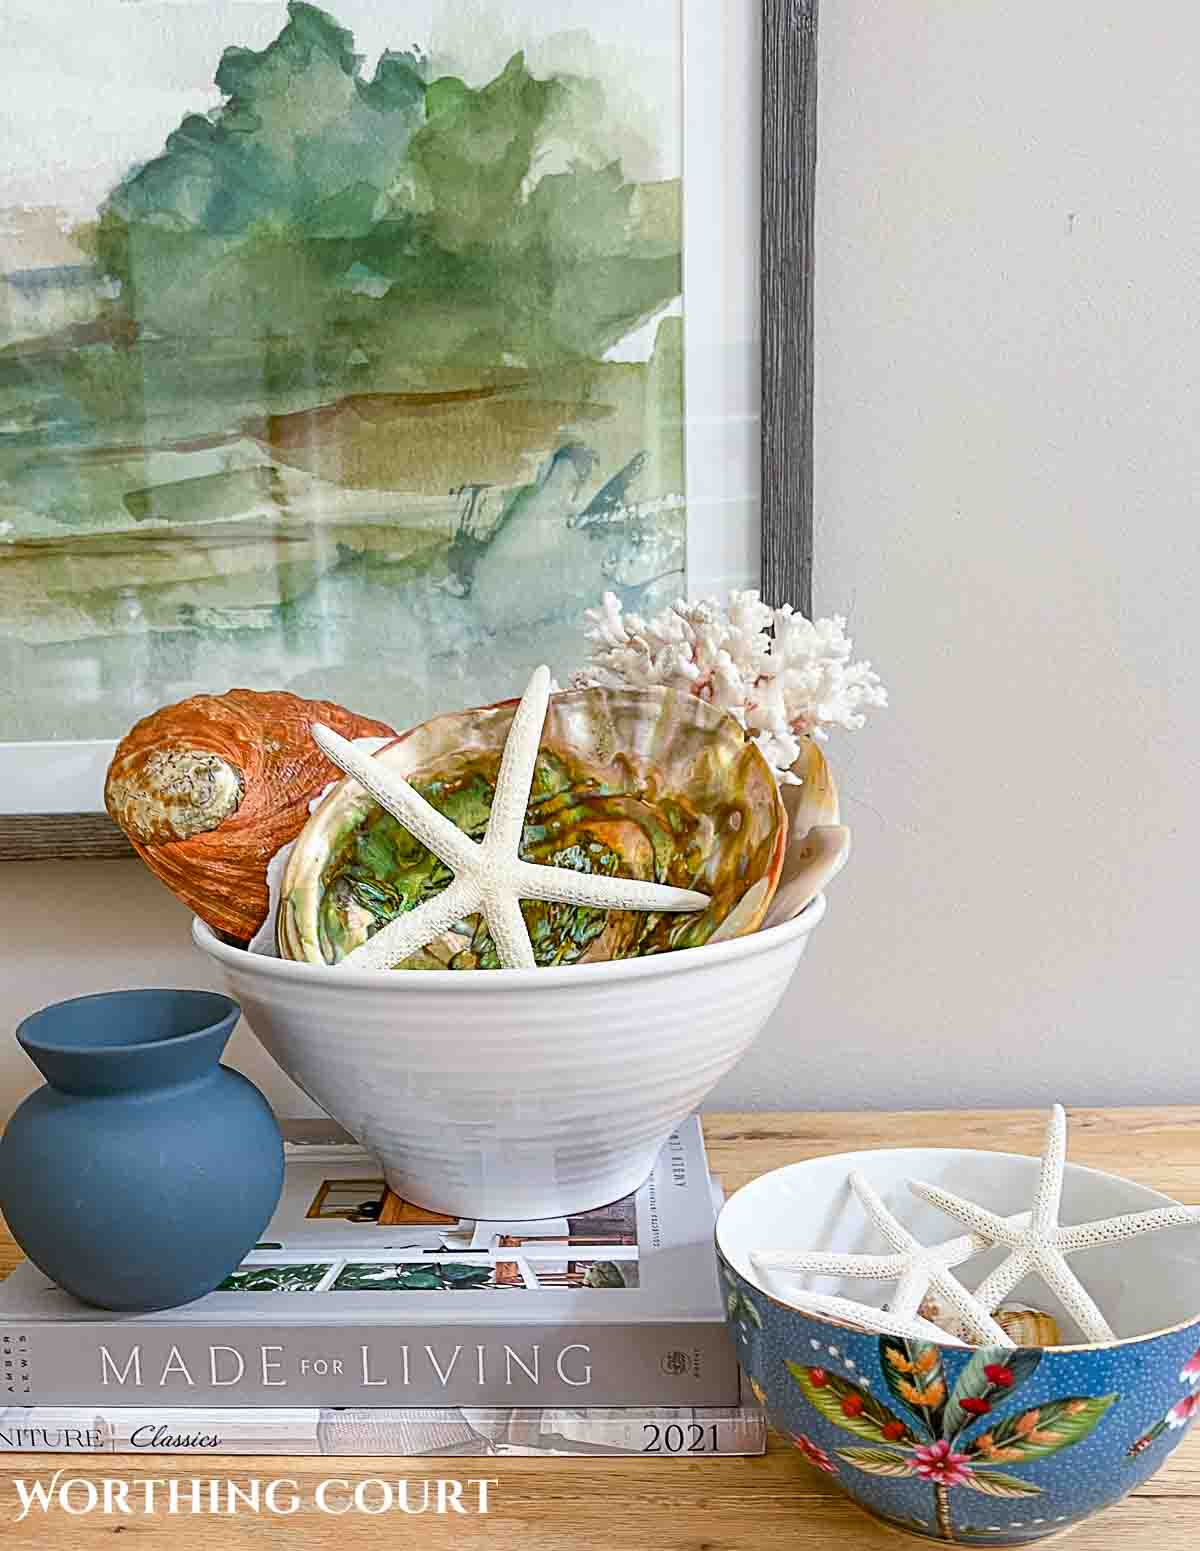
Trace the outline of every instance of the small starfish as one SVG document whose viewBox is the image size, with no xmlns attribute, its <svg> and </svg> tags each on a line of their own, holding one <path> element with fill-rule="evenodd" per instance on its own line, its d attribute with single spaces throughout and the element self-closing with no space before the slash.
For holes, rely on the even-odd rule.
<svg viewBox="0 0 1200 1551">
<path fill-rule="evenodd" d="M 901 1224 L 863 1174 L 855 1170 L 848 1181 L 865 1212 L 895 1253 L 877 1255 L 817 1252 L 766 1252 L 751 1255 L 756 1266 L 765 1271 L 897 1281 L 898 1285 L 887 1311 L 889 1329 L 880 1324 L 881 1311 L 871 1306 L 823 1294 L 805 1293 L 832 1314 L 831 1302 L 859 1312 L 854 1317 L 864 1322 L 868 1316 L 883 1334 L 917 1335 L 921 1339 L 945 1340 L 945 1333 L 917 1314 L 928 1293 L 937 1292 L 958 1316 L 966 1333 L 987 1345 L 1013 1347 L 1013 1342 L 982 1303 L 950 1272 L 988 1246 L 991 1241 L 977 1234 L 967 1234 L 936 1246 L 924 1246 Z"/>
<path fill-rule="evenodd" d="M 476 843 L 425 799 L 404 778 L 322 724 L 310 728 L 319 747 L 454 873 L 454 881 L 433 899 L 393 920 L 340 962 L 340 967 L 389 969 L 404 961 L 465 917 L 482 911 L 504 967 L 535 968 L 536 960 L 519 901 L 525 899 L 617 910 L 688 912 L 706 909 L 711 900 L 703 893 L 620 877 L 598 876 L 522 861 L 519 850 L 550 694 L 551 672 L 544 666 L 536 670 L 513 717 L 497 776 L 488 826 L 482 843 Z"/>
<path fill-rule="evenodd" d="M 1036 1271 L 1055 1294 L 1090 1342 L 1115 1341 L 1115 1332 L 1067 1262 L 1067 1255 L 1102 1244 L 1118 1242 L 1175 1226 L 1200 1225 L 1200 1209 L 1174 1205 L 1069 1227 L 1060 1226 L 1059 1217 L 1067 1151 L 1067 1121 L 1062 1105 L 1052 1107 L 1032 1211 L 1025 1219 L 1006 1219 L 938 1187 L 915 1181 L 908 1182 L 915 1194 L 950 1215 L 993 1246 L 1006 1245 L 1013 1251 L 976 1291 L 976 1299 L 992 1310 L 1029 1274 Z"/>
<path fill-rule="evenodd" d="M 842 1297 L 817 1292 L 804 1288 L 790 1288 L 788 1294 L 789 1302 L 801 1311 L 827 1317 L 878 1334 L 955 1346 L 965 1345 L 960 1339 L 918 1314 L 903 1319 L 890 1311 Z"/>
</svg>

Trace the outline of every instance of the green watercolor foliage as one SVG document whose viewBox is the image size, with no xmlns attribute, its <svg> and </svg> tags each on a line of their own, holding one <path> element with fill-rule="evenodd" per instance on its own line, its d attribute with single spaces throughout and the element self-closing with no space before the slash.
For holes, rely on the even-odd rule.
<svg viewBox="0 0 1200 1551">
<path fill-rule="evenodd" d="M 632 184 L 602 144 L 605 104 L 598 84 L 572 75 L 537 80 L 518 53 L 496 79 L 476 90 L 456 78 L 429 80 L 426 61 L 416 52 L 386 52 L 368 80 L 350 33 L 324 10 L 293 0 L 282 33 L 264 49 L 227 48 L 215 77 L 226 101 L 211 114 L 186 116 L 158 155 L 134 171 L 110 194 L 93 226 L 80 235 L 104 271 L 122 285 L 114 313 L 141 333 L 251 343 L 271 364 L 273 391 L 311 381 L 316 358 L 326 381 L 370 380 L 372 366 L 405 361 L 414 371 L 543 367 L 572 360 L 593 360 L 681 291 L 679 184 Z"/>
</svg>

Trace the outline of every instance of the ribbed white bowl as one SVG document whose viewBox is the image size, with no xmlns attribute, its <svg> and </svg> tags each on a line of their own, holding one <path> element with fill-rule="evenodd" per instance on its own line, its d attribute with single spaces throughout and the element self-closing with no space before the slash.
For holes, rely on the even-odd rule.
<svg viewBox="0 0 1200 1551">
<path fill-rule="evenodd" d="M 752 1044 L 777 1004 L 826 906 L 821 896 L 792 922 L 730 942 L 635 960 L 534 970 L 387 972 L 341 970 L 253 955 L 222 943 L 202 921 L 193 922 L 193 939 L 221 968 L 253 1031 L 285 1072 L 320 1106 L 381 1160 L 389 1184 L 401 1197 L 429 1209 L 487 1220 L 517 1220 L 566 1215 L 613 1201 L 642 1185 L 672 1129 L 695 1108 Z"/>
</svg>

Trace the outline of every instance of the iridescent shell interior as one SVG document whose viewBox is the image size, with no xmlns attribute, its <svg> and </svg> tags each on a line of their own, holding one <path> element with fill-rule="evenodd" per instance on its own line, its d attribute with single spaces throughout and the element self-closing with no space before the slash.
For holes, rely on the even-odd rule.
<svg viewBox="0 0 1200 1551">
<path fill-rule="evenodd" d="M 697 889 L 711 897 L 710 907 L 694 914 L 670 915 L 529 902 L 522 904 L 539 967 L 627 958 L 692 947 L 754 931 L 763 921 L 780 877 L 788 825 L 775 776 L 733 717 L 693 697 L 657 688 L 573 691 L 552 697 L 527 810 L 521 855 L 528 861 Z M 284 958 L 336 965 L 401 912 L 415 908 L 449 884 L 450 871 L 349 777 L 336 785 L 298 838 L 284 876 L 276 925 L 277 947 Z M 481 840 L 487 824 L 501 755 L 517 702 L 438 717 L 402 735 L 377 753 L 468 834 Z M 483 918 L 473 915 L 399 967 L 407 969 L 463 969 L 500 967 Z"/>
</svg>

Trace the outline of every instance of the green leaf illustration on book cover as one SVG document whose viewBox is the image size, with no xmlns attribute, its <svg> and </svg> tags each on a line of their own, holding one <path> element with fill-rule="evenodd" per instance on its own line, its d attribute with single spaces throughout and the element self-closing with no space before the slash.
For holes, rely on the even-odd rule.
<svg viewBox="0 0 1200 1551">
<path fill-rule="evenodd" d="M 230 1274 L 217 1290 L 229 1292 L 313 1292 L 331 1269 L 333 1262 L 267 1266 L 245 1266 Z"/>
<path fill-rule="evenodd" d="M 349 1263 L 341 1269 L 333 1286 L 332 1291 L 412 1291 L 471 1290 L 494 1285 L 494 1268 L 488 1264 L 467 1264 L 447 1262 L 412 1264 Z"/>
</svg>

